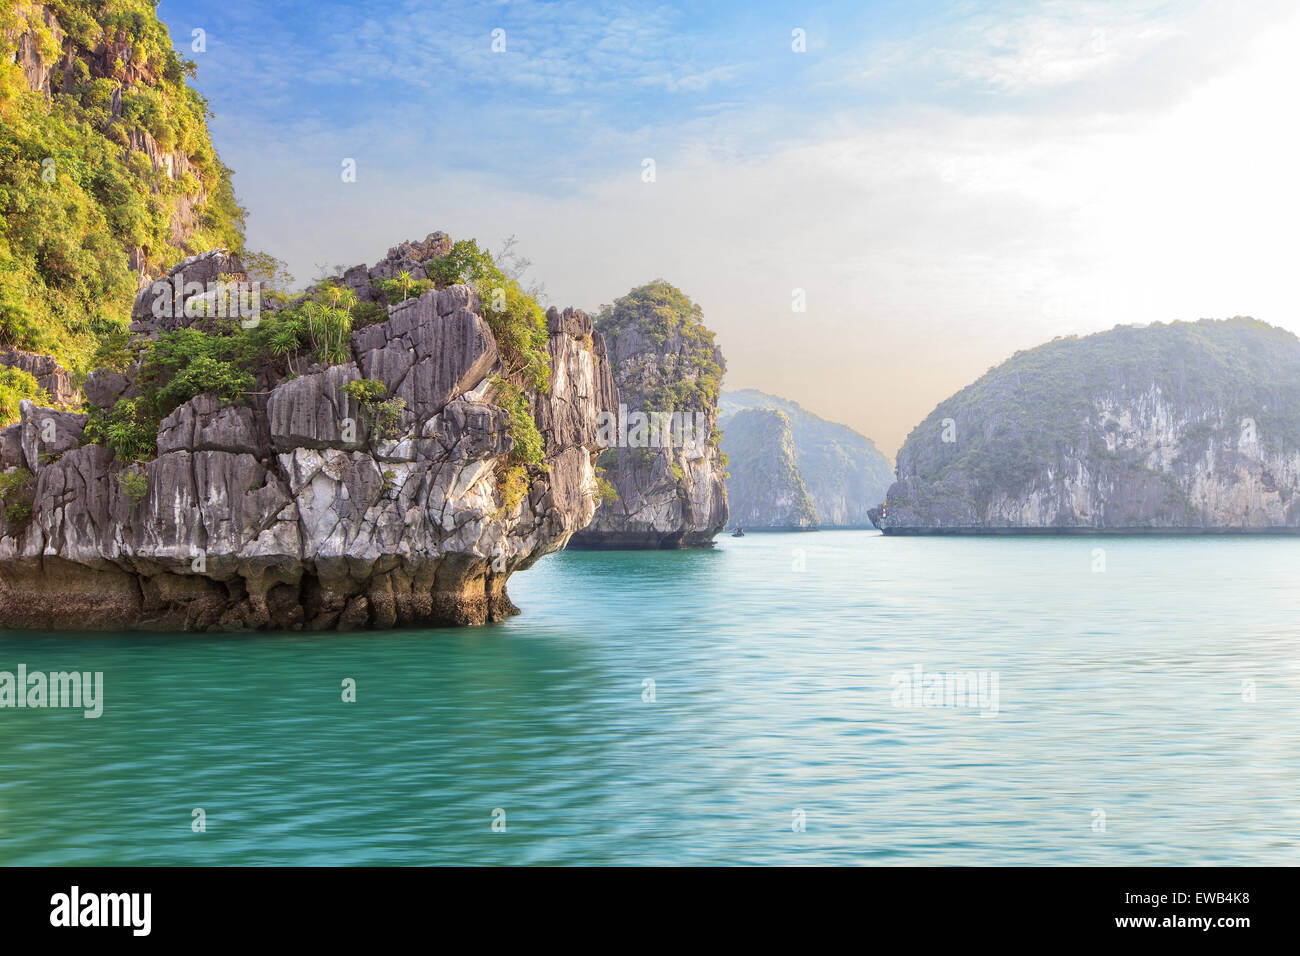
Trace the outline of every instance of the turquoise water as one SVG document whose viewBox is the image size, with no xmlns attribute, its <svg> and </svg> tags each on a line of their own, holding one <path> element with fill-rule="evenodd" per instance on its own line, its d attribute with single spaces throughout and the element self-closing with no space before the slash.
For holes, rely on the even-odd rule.
<svg viewBox="0 0 1300 956">
<path fill-rule="evenodd" d="M 815 864 L 1300 864 L 1300 543 L 1286 538 L 885 538 L 869 531 L 724 537 L 712 553 L 557 553 L 511 581 L 524 616 L 485 628 L 366 635 L 58 637 L 0 633 L 0 669 L 103 671 L 105 704 L 99 720 L 62 710 L 0 710 L 0 862 L 11 864 L 422 864 L 426 863 Z M 898 707 L 892 678 L 919 665 L 927 672 L 980 672 L 997 677 L 998 708 Z M 343 679 L 356 680 L 357 702 L 341 701 Z M 206 811 L 206 833 L 191 831 L 193 809 Z M 505 811 L 505 832 L 492 830 L 496 809 Z"/>
</svg>

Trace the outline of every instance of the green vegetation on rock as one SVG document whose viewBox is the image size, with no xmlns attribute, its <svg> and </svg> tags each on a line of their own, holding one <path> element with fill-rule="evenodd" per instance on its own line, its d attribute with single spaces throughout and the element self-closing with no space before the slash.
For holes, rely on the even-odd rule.
<svg viewBox="0 0 1300 956">
<path fill-rule="evenodd" d="M 417 298 L 425 292 L 436 288 L 436 284 L 431 280 L 415 280 L 410 278 L 409 274 L 394 279 L 378 280 L 373 283 L 377 291 L 384 299 L 388 305 L 395 305 L 410 298 Z"/>
<path fill-rule="evenodd" d="M 498 517 L 509 515 L 516 509 L 526 494 L 530 484 L 526 467 L 518 464 L 506 466 L 499 477 L 498 488 L 501 498 L 501 504 L 496 513 Z"/>
<path fill-rule="evenodd" d="M 545 316 L 534 291 L 525 290 L 516 278 L 509 276 L 489 252 L 480 249 L 476 240 L 457 240 L 447 255 L 423 264 L 425 271 L 439 287 L 461 283 L 469 285 L 480 298 L 482 315 L 491 329 L 507 365 L 507 377 L 520 382 L 528 389 L 544 392 L 548 389 L 550 376 L 549 339 Z"/>
<path fill-rule="evenodd" d="M 122 492 L 134 503 L 141 501 L 148 492 L 149 485 L 147 472 L 139 468 L 130 468 L 117 473 L 116 479 Z"/>
<path fill-rule="evenodd" d="M 32 509 L 35 481 L 31 472 L 24 468 L 18 468 L 5 473 L 0 473 L 0 505 L 7 521 L 13 525 L 21 525 L 30 517 Z"/>
<path fill-rule="evenodd" d="M 35 377 L 25 370 L 7 367 L 0 367 L 0 428 L 18 420 L 20 416 L 20 403 L 25 399 L 30 399 L 41 405 L 48 405 L 49 397 L 39 385 Z"/>
<path fill-rule="evenodd" d="M 1111 454 L 1105 435 L 1119 426 L 1099 416 L 1098 400 L 1137 399 L 1156 384 L 1164 400 L 1177 406 L 1214 412 L 1183 438 L 1202 442 L 1225 427 L 1235 432 L 1243 418 L 1254 419 L 1260 440 L 1291 449 L 1300 448 L 1300 341 L 1287 331 L 1253 319 L 1240 317 L 1229 320 L 1127 326 L 1082 338 L 1069 336 L 1017 354 L 938 406 L 909 437 L 904 448 L 925 445 L 932 453 L 914 458 L 923 471 L 916 476 L 935 483 L 956 472 L 975 480 L 984 494 L 1022 492 L 1050 462 L 1082 453 L 1103 457 Z M 940 441 L 944 419 L 953 419 L 956 441 Z"/>
<path fill-rule="evenodd" d="M 379 440 L 390 440 L 400 437 L 402 430 L 402 415 L 406 406 L 405 399 L 397 397 L 386 399 L 388 389 L 386 384 L 378 380 L 361 379 L 344 384 L 341 389 L 359 403 L 363 419 L 369 427 L 373 436 Z"/>
<path fill-rule="evenodd" d="M 208 135 L 206 101 L 185 82 L 195 71 L 194 64 L 179 57 L 149 0 L 49 0 L 54 23 L 47 23 L 41 6 L 6 2 L 0 10 L 0 344 L 54 356 L 65 368 L 88 372 L 97 337 L 123 328 L 138 282 L 131 255 L 144 272 L 154 272 L 186 256 L 217 246 L 242 251 L 244 211 L 235 200 L 228 169 L 218 159 Z M 19 54 L 22 37 L 34 37 L 37 60 L 26 65 L 46 75 L 44 88 L 34 89 Z"/>
<path fill-rule="evenodd" d="M 704 325 L 702 309 L 680 290 L 661 279 L 637 287 L 602 308 L 594 318 L 595 331 L 603 338 L 622 406 L 627 410 L 627 447 L 607 449 L 598 459 L 602 502 L 591 524 L 572 538 L 570 548 L 671 548 L 708 546 L 727 521 L 726 494 L 718 446 L 717 403 L 725 363 L 712 331 Z"/>
<path fill-rule="evenodd" d="M 513 443 L 510 459 L 513 464 L 541 464 L 545 458 L 545 443 L 533 417 L 528 397 L 520 387 L 500 376 L 495 376 L 492 381 L 498 395 L 494 402 L 508 412 L 510 417 L 509 433 Z"/>
<path fill-rule="evenodd" d="M 1295 489 L 1286 486 L 1287 460 L 1300 452 L 1300 341 L 1289 332 L 1249 318 L 1119 327 L 1083 338 L 1064 338 L 1018 353 L 942 403 L 909 436 L 899 454 L 898 481 L 888 493 L 890 527 L 970 527 L 1021 522 L 1112 527 L 1212 526 L 1241 523 L 1282 522 L 1293 509 Z"/>
<path fill-rule="evenodd" d="M 711 409 L 717 404 L 724 369 L 720 361 L 714 333 L 703 324 L 701 307 L 680 290 L 660 279 L 634 289 L 602 309 L 595 319 L 597 329 L 612 343 L 629 334 L 643 336 L 652 348 L 643 361 L 650 363 L 658 374 L 649 377 L 643 398 L 647 408 L 665 412 Z"/>
<path fill-rule="evenodd" d="M 124 367 L 138 360 L 139 372 L 135 379 L 140 395 L 121 399 L 110 410 L 91 408 L 83 442 L 108 444 L 122 461 L 146 460 L 153 457 L 160 420 L 180 405 L 203 393 L 213 394 L 224 402 L 237 402 L 256 387 L 256 374 L 274 367 L 294 375 L 313 358 L 329 364 L 350 360 L 350 317 L 346 308 L 328 304 L 338 299 L 332 287 L 292 307 L 263 315 L 257 325 L 247 329 L 238 321 L 211 324 L 205 329 L 190 327 L 160 334 L 156 340 L 141 342 L 122 341 L 118 352 L 100 351 L 108 367 Z"/>
<path fill-rule="evenodd" d="M 126 462 L 149 460 L 155 455 L 160 418 L 148 397 L 140 396 L 130 399 L 119 399 L 110 410 L 91 407 L 82 440 L 86 444 L 102 444 L 112 449 L 118 460 Z"/>
</svg>

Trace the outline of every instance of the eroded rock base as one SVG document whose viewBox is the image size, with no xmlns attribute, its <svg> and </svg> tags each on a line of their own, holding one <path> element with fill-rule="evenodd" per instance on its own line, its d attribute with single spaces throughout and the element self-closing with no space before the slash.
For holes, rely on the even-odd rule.
<svg viewBox="0 0 1300 956">
<path fill-rule="evenodd" d="M 217 631 L 337 631 L 479 625 L 520 613 L 506 592 L 506 576 L 487 570 L 455 573 L 432 570 L 412 575 L 396 569 L 365 582 L 365 590 L 324 585 L 317 576 L 305 572 L 297 583 L 276 583 L 264 593 L 250 593 L 242 577 L 220 582 L 204 576 L 164 572 L 146 578 L 114 568 L 94 569 L 57 558 L 0 565 L 0 628 L 76 631 L 152 630 L 190 632 Z"/>
</svg>

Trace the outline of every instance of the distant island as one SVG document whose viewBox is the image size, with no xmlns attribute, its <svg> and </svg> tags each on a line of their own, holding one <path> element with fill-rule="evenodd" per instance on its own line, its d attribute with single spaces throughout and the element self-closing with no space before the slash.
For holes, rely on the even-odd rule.
<svg viewBox="0 0 1300 956">
<path fill-rule="evenodd" d="M 722 448 L 728 458 L 728 491 L 731 502 L 732 523 L 753 530 L 799 530 L 871 527 L 870 508 L 881 501 L 894 476 L 891 464 L 870 439 L 844 425 L 826 421 L 792 401 L 752 389 L 722 393 L 719 424 L 723 431 Z"/>
<path fill-rule="evenodd" d="M 741 529 L 775 531 L 803 531 L 817 529 L 817 513 L 797 466 L 790 420 L 782 410 L 763 408 L 745 408 L 727 418 L 723 443 L 728 459 L 727 485 L 733 526 Z"/>
<path fill-rule="evenodd" d="M 939 405 L 909 436 L 898 455 L 898 476 L 875 518 L 885 534 L 1005 533 L 1295 533 L 1300 528 L 1300 340 L 1287 331 L 1248 317 L 1118 328 L 1082 338 L 1066 337 L 1017 354 Z"/>
</svg>

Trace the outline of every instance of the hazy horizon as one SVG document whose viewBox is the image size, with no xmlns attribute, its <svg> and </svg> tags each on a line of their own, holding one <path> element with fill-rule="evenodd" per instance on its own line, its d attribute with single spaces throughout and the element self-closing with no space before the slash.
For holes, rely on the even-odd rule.
<svg viewBox="0 0 1300 956">
<path fill-rule="evenodd" d="M 722 3 L 703 12 L 631 2 L 599 10 L 580 4 L 399 4 L 382 10 L 338 2 L 261 4 L 164 0 L 158 9 L 179 48 L 198 63 L 197 87 L 211 100 L 213 138 L 248 209 L 248 246 L 279 255 L 302 281 L 323 265 L 373 263 L 393 244 L 439 229 L 496 246 L 513 233 L 552 303 L 592 309 L 660 276 L 699 301 L 728 361 L 725 389 L 759 388 L 864 433 L 888 456 L 933 406 L 1021 348 L 1123 324 L 1249 315 L 1300 332 L 1286 231 L 1300 206 L 1294 171 L 1300 150 L 1286 111 L 1296 84 L 1300 13 L 1282 3 L 926 3 L 818 4 L 795 11 L 773 3 Z M 342 182 L 342 160 L 356 160 L 357 182 Z M 192 30 L 205 29 L 206 51 L 191 51 Z M 804 290 L 806 312 L 792 311 L 795 290 Z M 504 52 L 493 52 L 493 30 L 504 30 Z M 654 159 L 655 180 L 643 182 L 644 160 Z"/>
</svg>

